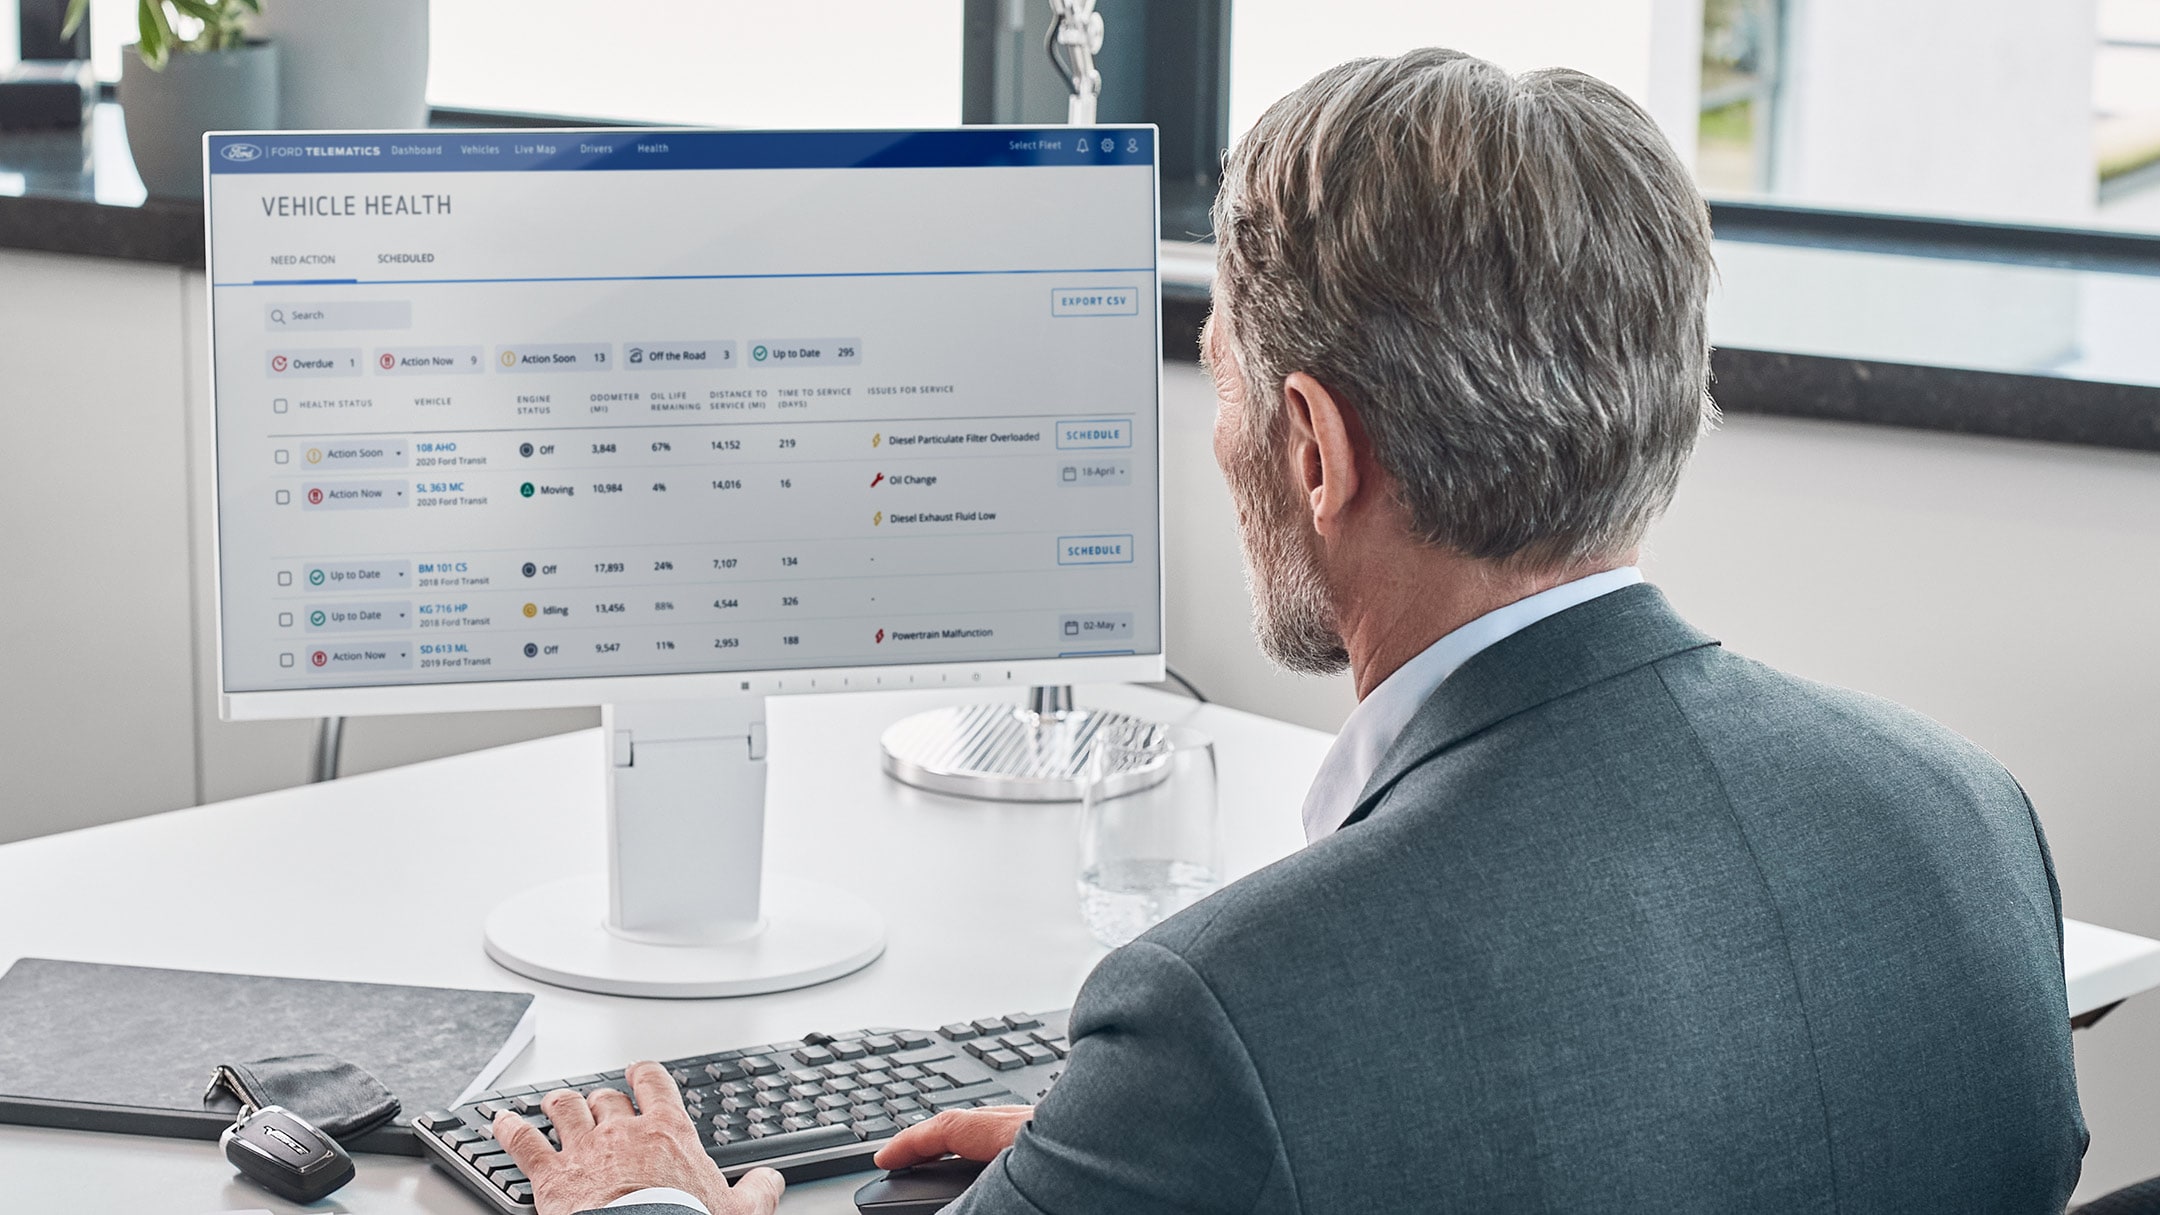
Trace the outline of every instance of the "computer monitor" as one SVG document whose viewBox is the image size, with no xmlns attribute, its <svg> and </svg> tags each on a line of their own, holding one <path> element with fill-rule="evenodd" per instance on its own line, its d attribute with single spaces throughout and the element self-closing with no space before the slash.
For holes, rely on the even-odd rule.
<svg viewBox="0 0 2160 1215">
<path fill-rule="evenodd" d="M 216 456 L 215 497 L 221 715 L 233 719 L 603 704 L 609 845 L 605 874 L 511 897 L 488 920 L 489 953 L 525 976 L 590 990 L 675 997 L 744 994 L 816 983 L 864 966 L 883 950 L 882 920 L 848 893 L 762 874 L 765 696 L 806 692 L 1159 679 L 1163 673 L 1156 157 L 1152 127 L 881 131 L 545 130 L 212 134 L 205 143 Z"/>
</svg>

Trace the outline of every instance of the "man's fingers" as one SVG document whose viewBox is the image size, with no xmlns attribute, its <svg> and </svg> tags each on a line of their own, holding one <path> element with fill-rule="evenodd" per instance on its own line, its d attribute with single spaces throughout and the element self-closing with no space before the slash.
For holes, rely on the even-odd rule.
<svg viewBox="0 0 2160 1215">
<path fill-rule="evenodd" d="M 733 1193 L 742 1197 L 749 1205 L 747 1210 L 755 1215 L 770 1215 L 776 1208 L 786 1184 L 780 1173 L 770 1168 L 756 1168 L 745 1174 L 732 1187 Z"/>
<path fill-rule="evenodd" d="M 614 1088 L 600 1088 L 592 1092 L 588 1102 L 591 1115 L 594 1123 L 603 1123 L 617 1119 L 632 1117 L 635 1112 L 629 1095 Z"/>
<path fill-rule="evenodd" d="M 889 1169 L 902 1168 L 950 1154 L 986 1163 L 1014 1141 L 1020 1127 L 1032 1116 L 1032 1107 L 1010 1106 L 965 1110 L 951 1110 L 902 1131 L 873 1158 L 878 1167 Z"/>
<path fill-rule="evenodd" d="M 666 1069 L 657 1063 L 646 1061 L 632 1064 L 626 1073 L 635 1094 L 639 1111 L 642 1115 L 668 1121 L 687 1121 L 688 1117 L 678 1088 Z"/>
<path fill-rule="evenodd" d="M 592 1129 L 594 1122 L 593 1114 L 584 1097 L 574 1090 L 562 1089 L 548 1093 L 542 1100 L 541 1105 L 555 1127 L 562 1142 L 567 1146 L 573 1138 L 580 1138 Z"/>
<path fill-rule="evenodd" d="M 492 1128 L 498 1143 L 528 1177 L 535 1180 L 554 1163 L 552 1159 L 558 1154 L 540 1131 L 530 1123 L 505 1110 L 495 1117 Z"/>
</svg>

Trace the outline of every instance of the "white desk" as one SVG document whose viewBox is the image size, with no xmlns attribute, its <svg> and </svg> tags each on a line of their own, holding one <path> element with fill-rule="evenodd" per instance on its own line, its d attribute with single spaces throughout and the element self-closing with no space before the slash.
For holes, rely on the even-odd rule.
<svg viewBox="0 0 2160 1215">
<path fill-rule="evenodd" d="M 312 977 L 537 991 L 539 1039 L 506 1073 L 505 1083 L 530 1082 L 826 1029 L 874 1024 L 933 1025 L 992 1012 L 1065 1006 L 1100 955 L 1074 907 L 1072 807 L 979 803 L 918 793 L 883 778 L 874 741 L 887 722 L 952 696 L 913 693 L 776 700 L 770 706 L 769 866 L 851 885 L 889 915 L 887 954 L 858 974 L 804 991 L 738 1000 L 675 1002 L 610 998 L 535 986 L 491 964 L 480 949 L 484 913 L 509 890 L 598 866 L 602 853 L 600 741 L 597 730 L 0 847 L 0 967 L 23 955 Z M 233 1209 L 300 1210 L 238 1181 L 209 1144 L 0 1125 L 0 1206 L 88 1215 L 183 1215 Z M 1217 738 L 1231 870 L 1246 873 L 1300 846 L 1297 806 L 1330 740 L 1325 734 L 1142 689 L 1083 688 L 1082 701 L 1189 722 Z M 2160 943 L 2073 923 L 2069 935 L 2071 1012 L 2085 1012 L 2160 983 Z M 364 1156 L 358 1179 L 318 1210 L 476 1215 L 483 1209 L 420 1159 Z M 300 914 L 249 916 L 245 932 L 230 929 L 222 874 L 267 873 Z M 794 1187 L 783 1212 L 852 1215 L 853 1176 Z M 387 874 L 397 893 L 390 907 L 370 905 Z"/>
</svg>

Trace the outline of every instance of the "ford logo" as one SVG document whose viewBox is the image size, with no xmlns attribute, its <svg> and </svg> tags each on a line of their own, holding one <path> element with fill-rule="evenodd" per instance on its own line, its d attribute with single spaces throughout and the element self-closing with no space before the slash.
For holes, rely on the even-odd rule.
<svg viewBox="0 0 2160 1215">
<path fill-rule="evenodd" d="M 222 147 L 220 154 L 229 161 L 240 162 L 252 161 L 261 155 L 261 149 L 256 145 L 245 142 L 228 144 Z"/>
</svg>

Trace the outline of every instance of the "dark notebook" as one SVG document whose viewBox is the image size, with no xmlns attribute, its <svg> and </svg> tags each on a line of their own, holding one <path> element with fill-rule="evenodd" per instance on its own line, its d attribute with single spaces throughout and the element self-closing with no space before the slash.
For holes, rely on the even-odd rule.
<svg viewBox="0 0 2160 1215">
<path fill-rule="evenodd" d="M 22 958 L 0 978 L 0 1122 L 214 1140 L 234 1117 L 204 1110 L 203 1093 L 218 1064 L 302 1053 L 332 1054 L 364 1067 L 401 1099 L 402 1110 L 395 1122 L 345 1144 L 351 1150 L 419 1154 L 409 1124 L 420 1112 L 447 1107 L 492 1082 L 532 1038 L 531 994 L 278 978 Z"/>
</svg>

